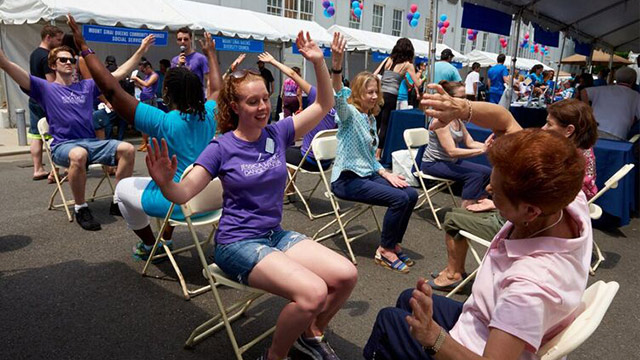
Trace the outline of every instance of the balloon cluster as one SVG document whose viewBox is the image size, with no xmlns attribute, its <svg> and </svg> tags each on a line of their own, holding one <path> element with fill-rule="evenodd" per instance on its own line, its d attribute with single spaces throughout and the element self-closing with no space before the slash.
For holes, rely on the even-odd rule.
<svg viewBox="0 0 640 360">
<path fill-rule="evenodd" d="M 360 18 L 362 14 L 363 7 L 363 3 L 362 1 L 354 0 L 351 4 L 351 16 L 356 19 L 360 19 Z"/>
<path fill-rule="evenodd" d="M 335 15 L 335 6 L 333 1 L 324 0 L 322 3 L 323 9 L 324 7 L 324 12 L 323 12 L 325 17 L 330 18 Z"/>
<path fill-rule="evenodd" d="M 469 29 L 467 31 L 467 36 L 468 40 L 473 41 L 475 41 L 477 37 L 478 32 L 477 30 Z"/>
<path fill-rule="evenodd" d="M 508 44 L 507 40 L 505 39 L 507 38 L 502 37 L 501 36 L 499 40 L 501 45 L 501 46 L 503 49 L 507 48 Z"/>
<path fill-rule="evenodd" d="M 448 28 L 450 24 L 449 20 L 447 20 L 447 15 L 443 14 L 440 16 L 440 20 L 437 24 L 439 31 L 442 35 L 446 34 Z"/>
<path fill-rule="evenodd" d="M 410 7 L 410 12 L 408 13 L 407 14 L 406 18 L 409 23 L 410 27 L 417 27 L 419 22 L 419 19 L 421 15 L 417 10 L 418 8 L 417 4 L 412 4 Z"/>
<path fill-rule="evenodd" d="M 528 48 L 529 46 L 529 38 L 530 36 L 528 32 L 526 33 L 525 33 L 524 37 L 521 43 L 520 42 L 520 47 L 523 48 Z"/>
</svg>

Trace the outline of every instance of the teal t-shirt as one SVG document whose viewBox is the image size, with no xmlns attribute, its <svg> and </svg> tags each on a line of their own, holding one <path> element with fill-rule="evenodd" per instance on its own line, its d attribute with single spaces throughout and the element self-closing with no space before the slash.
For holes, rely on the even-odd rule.
<svg viewBox="0 0 640 360">
<path fill-rule="evenodd" d="M 186 168 L 193 163 L 213 138 L 215 134 L 216 126 L 215 114 L 217 105 L 215 101 L 210 100 L 205 103 L 205 113 L 204 120 L 200 120 L 200 116 L 189 114 L 183 114 L 176 110 L 165 112 L 147 104 L 139 103 L 136 109 L 134 123 L 137 130 L 147 134 L 152 138 L 165 139 L 167 143 L 170 157 L 176 155 L 178 164 L 174 181 L 179 182 L 181 176 Z M 144 191 L 141 200 L 144 211 L 149 215 L 155 217 L 164 217 L 172 204 L 162 194 L 160 188 L 152 180 Z M 185 220 L 180 207 L 174 207 L 172 218 L 176 220 Z"/>
<path fill-rule="evenodd" d="M 443 80 L 452 81 L 462 81 L 462 79 L 457 68 L 445 61 L 437 61 L 435 64 L 434 79 L 434 83 L 438 83 Z"/>
</svg>

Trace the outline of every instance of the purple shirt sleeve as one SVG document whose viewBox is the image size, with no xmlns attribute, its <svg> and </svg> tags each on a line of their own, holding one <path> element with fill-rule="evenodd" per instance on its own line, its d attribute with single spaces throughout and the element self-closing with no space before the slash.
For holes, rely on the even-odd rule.
<svg viewBox="0 0 640 360">
<path fill-rule="evenodd" d="M 87 80 L 82 80 L 84 83 L 85 89 L 92 93 L 92 96 L 94 99 L 102 94 L 100 90 L 93 79 L 85 79 Z"/>
<path fill-rule="evenodd" d="M 222 162 L 221 147 L 217 140 L 213 139 L 207 146 L 198 157 L 194 164 L 201 166 L 207 170 L 213 178 L 218 177 L 219 172 Z"/>
<path fill-rule="evenodd" d="M 276 135 L 285 145 L 287 147 L 293 146 L 295 142 L 295 129 L 293 119 L 293 117 L 289 117 L 277 122 L 273 127 Z"/>
<path fill-rule="evenodd" d="M 308 104 L 311 104 L 315 102 L 317 94 L 317 90 L 315 86 L 311 86 L 310 90 L 307 96 L 308 102 Z"/>
<path fill-rule="evenodd" d="M 46 80 L 30 75 L 30 90 L 28 95 L 37 102 L 41 104 L 42 103 L 43 95 L 47 89 L 48 83 Z"/>
</svg>

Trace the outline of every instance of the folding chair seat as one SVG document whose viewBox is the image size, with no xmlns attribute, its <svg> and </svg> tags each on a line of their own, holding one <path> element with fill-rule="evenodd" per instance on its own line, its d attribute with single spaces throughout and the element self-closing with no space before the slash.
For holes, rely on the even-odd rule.
<svg viewBox="0 0 640 360">
<path fill-rule="evenodd" d="M 345 211 L 341 210 L 338 202 L 338 198 L 331 190 L 330 183 L 324 170 L 320 166 L 320 176 L 325 188 L 325 194 L 329 199 L 332 207 L 333 219 L 314 234 L 313 239 L 318 242 L 325 240 L 336 235 L 341 234 L 344 240 L 352 262 L 358 264 L 351 248 L 351 243 L 357 239 L 367 235 L 376 230 L 371 230 L 355 236 L 348 236 L 346 226 L 352 221 L 365 213 L 365 212 L 370 211 L 376 223 L 377 229 L 381 233 L 381 228 L 372 206 L 364 204 L 358 203 Z M 316 138 L 312 144 L 314 155 L 317 161 L 326 161 L 335 159 L 337 150 L 337 139 L 335 133 L 331 135 Z M 336 223 L 338 225 L 338 229 L 332 233 L 321 236 L 320 235 Z"/>
<path fill-rule="evenodd" d="M 598 327 L 612 302 L 619 288 L 619 284 L 614 281 L 606 283 L 603 281 L 597 281 L 586 289 L 581 301 L 579 313 L 570 325 L 557 335 L 542 346 L 538 351 L 536 355 L 542 360 L 555 360 L 560 359 L 571 353 L 589 338 Z"/>
<path fill-rule="evenodd" d="M 443 229 L 436 213 L 443 208 L 435 208 L 431 199 L 432 196 L 447 189 L 451 197 L 454 207 L 457 207 L 456 201 L 450 186 L 456 181 L 442 178 L 429 175 L 422 172 L 419 165 L 416 161 L 416 154 L 414 150 L 428 144 L 429 140 L 429 131 L 424 128 L 405 129 L 403 136 L 415 170 L 414 175 L 419 181 L 422 191 L 418 198 L 424 198 L 416 205 L 415 209 L 419 208 L 427 201 L 431 211 L 435 220 L 438 229 Z M 426 180 L 436 184 L 428 188 L 425 183 Z"/>
<path fill-rule="evenodd" d="M 588 202 L 591 220 L 598 220 L 602 215 L 602 209 L 594 202 L 610 189 L 614 189 L 618 187 L 618 182 L 633 169 L 635 165 L 631 163 L 623 166 L 605 182 L 605 187 L 599 190 L 597 194 L 592 198 Z M 603 254 L 594 238 L 593 243 L 597 258 L 595 264 L 591 268 L 589 273 L 594 276 L 596 271 L 601 262 L 605 260 Z"/>
<path fill-rule="evenodd" d="M 289 180 L 286 188 L 292 186 L 305 207 L 309 219 L 313 221 L 313 220 L 333 214 L 332 210 L 321 214 L 316 214 L 311 211 L 309 204 L 310 199 L 322 181 L 319 171 L 311 171 L 307 170 L 302 167 L 307 160 L 306 160 L 313 146 L 313 143 L 319 139 L 325 137 L 335 136 L 337 132 L 337 129 L 332 129 L 330 130 L 324 130 L 319 132 L 315 135 L 309 148 L 304 155 L 302 161 L 297 165 L 287 164 L 288 168 L 294 171 L 293 174 L 289 173 Z M 314 186 L 310 189 L 304 190 L 299 189 L 295 181 L 296 176 L 298 173 L 307 174 L 318 176 L 318 179 Z M 303 194 L 308 193 L 306 197 Z M 329 171 L 329 169 L 324 171 Z"/>
<path fill-rule="evenodd" d="M 55 171 L 53 171 L 56 167 L 61 168 L 62 166 L 55 164 L 53 160 L 50 145 L 50 140 L 43 141 L 45 152 L 49 161 L 50 166 L 53 172 L 56 184 L 56 188 L 50 197 L 48 206 L 48 210 L 64 207 L 69 221 L 72 222 L 73 218 L 72 213 L 69 208 L 75 204 L 74 200 L 67 200 L 62 187 L 62 183 L 67 180 L 68 174 L 62 177 Z M 86 199 L 88 201 L 93 201 L 97 199 L 113 197 L 114 193 L 114 187 L 111 181 L 107 166 L 100 164 L 90 164 L 87 170 L 101 170 L 103 174 L 93 191 L 91 196 Z M 44 140 L 46 135 L 49 133 L 49 126 L 46 118 L 41 118 L 38 122 L 38 132 Z M 110 189 L 110 193 L 101 195 L 96 195 L 101 186 L 106 181 Z M 59 194 L 62 202 L 55 204 L 55 197 Z"/>
<path fill-rule="evenodd" d="M 481 266 L 482 260 L 478 253 L 475 249 L 473 245 L 474 242 L 483 246 L 487 248 L 491 245 L 490 241 L 485 240 L 464 230 L 460 230 L 458 235 L 464 236 L 469 246 L 469 249 L 471 252 L 478 265 L 478 267 L 470 274 L 457 286 L 446 295 L 446 297 L 451 297 L 466 286 L 470 281 L 474 279 Z"/>
<path fill-rule="evenodd" d="M 181 206 L 185 218 L 184 222 L 188 228 L 203 269 L 203 274 L 208 280 L 212 295 L 219 313 L 200 325 L 191 333 L 185 344 L 185 348 L 191 348 L 220 329 L 224 328 L 232 345 L 236 359 L 242 360 L 242 354 L 251 347 L 268 336 L 275 330 L 274 326 L 244 345 L 239 347 L 232 328 L 231 322 L 241 317 L 254 301 L 266 292 L 239 283 L 228 277 L 214 264 L 208 265 L 202 246 L 212 237 L 212 233 L 206 241 L 200 241 L 194 228 L 199 224 L 213 222 L 217 213 L 218 219 L 223 203 L 223 191 L 221 181 L 217 178 L 211 181 L 200 193 Z M 216 285 L 224 285 L 248 293 L 246 297 L 225 308 Z M 215 214 L 208 218 L 199 218 L 195 216 L 204 214 Z M 182 177 L 186 176 L 193 167 L 188 167 Z"/>
</svg>

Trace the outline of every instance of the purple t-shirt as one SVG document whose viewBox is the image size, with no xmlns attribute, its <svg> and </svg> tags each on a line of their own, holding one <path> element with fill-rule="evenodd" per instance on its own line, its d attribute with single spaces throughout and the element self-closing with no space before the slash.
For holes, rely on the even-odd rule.
<svg viewBox="0 0 640 360">
<path fill-rule="evenodd" d="M 186 56 L 186 67 L 198 76 L 204 87 L 204 78 L 205 74 L 209 72 L 207 57 L 202 54 L 197 52 L 194 52 Z M 172 58 L 171 63 L 171 67 L 177 67 L 179 60 L 179 55 Z"/>
<path fill-rule="evenodd" d="M 230 131 L 212 140 L 194 163 L 205 168 L 213 178 L 219 177 L 224 189 L 222 214 L 216 235 L 216 243 L 227 244 L 245 239 L 261 237 L 271 230 L 277 231 L 281 230 L 280 223 L 282 218 L 284 189 L 288 178 L 285 155 L 286 148 L 294 143 L 295 133 L 292 117 L 288 117 L 283 120 L 265 127 L 259 139 L 254 142 L 248 142 L 238 138 Z"/>
<path fill-rule="evenodd" d="M 46 112 L 51 134 L 53 138 L 52 146 L 70 140 L 96 138 L 92 120 L 93 108 L 93 101 L 101 92 L 92 79 L 82 80 L 67 86 L 45 80 L 34 76 L 30 76 L 30 87 L 29 96 L 41 105 Z"/>
<path fill-rule="evenodd" d="M 313 139 L 318 132 L 325 130 L 333 129 L 337 127 L 335 120 L 336 115 L 336 111 L 333 107 L 323 118 L 318 125 L 304 136 L 303 141 L 301 147 L 301 152 L 303 156 L 309 148 Z M 316 101 L 317 90 L 315 86 L 312 86 L 307 97 L 309 105 Z M 307 156 L 315 159 L 312 149 Z"/>
<path fill-rule="evenodd" d="M 140 95 L 140 101 L 144 101 L 149 100 L 154 98 L 158 85 L 159 81 L 155 81 L 152 85 L 147 87 L 143 87 L 141 92 Z M 144 80 L 145 82 L 149 80 L 153 74 L 154 73 L 147 75 L 146 74 Z"/>
</svg>

